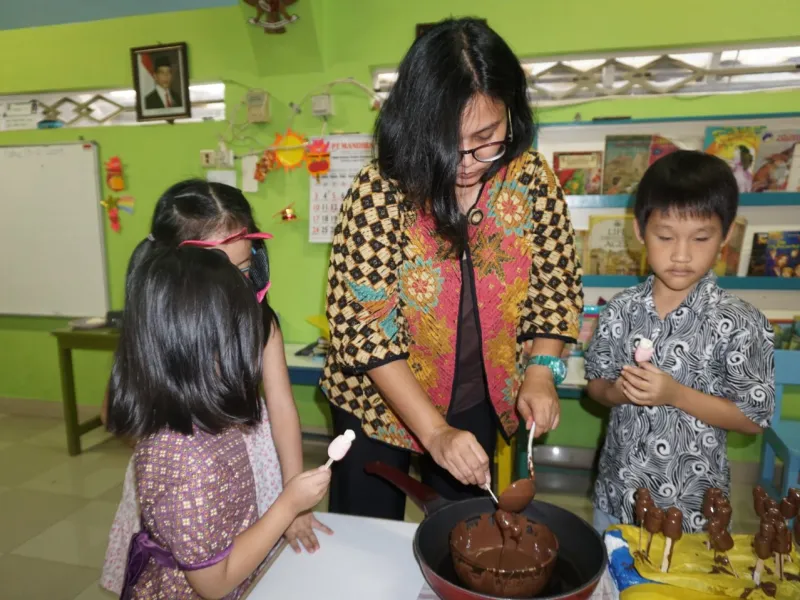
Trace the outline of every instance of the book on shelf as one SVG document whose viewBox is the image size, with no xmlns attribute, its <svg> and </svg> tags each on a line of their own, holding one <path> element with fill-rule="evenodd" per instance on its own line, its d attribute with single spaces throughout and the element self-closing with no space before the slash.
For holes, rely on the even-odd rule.
<svg viewBox="0 0 800 600">
<path fill-rule="evenodd" d="M 752 189 L 755 160 L 760 144 L 762 136 L 766 130 L 764 126 L 726 127 L 713 126 L 706 128 L 705 151 L 726 161 L 731 168 L 736 179 L 740 192 L 750 192 Z"/>
<path fill-rule="evenodd" d="M 786 191 L 795 192 L 800 192 L 800 144 L 795 145 L 791 167 L 787 179 Z"/>
<path fill-rule="evenodd" d="M 573 238 L 574 242 L 575 255 L 579 263 L 583 267 L 586 263 L 585 254 L 586 242 L 588 235 L 588 230 L 575 230 Z"/>
<path fill-rule="evenodd" d="M 553 168 L 565 194 L 570 195 L 588 195 L 599 194 L 601 190 L 603 161 L 603 153 L 599 151 L 595 152 L 587 151 L 583 152 L 553 152 Z"/>
<path fill-rule="evenodd" d="M 680 148 L 666 137 L 658 135 L 620 135 L 606 137 L 605 150 L 605 160 L 602 176 L 602 193 L 611 195 L 618 194 L 631 194 L 635 192 L 642 177 L 649 166 L 660 158 Z"/>
<path fill-rule="evenodd" d="M 784 130 L 774 130 L 768 129 L 762 135 L 755 163 L 752 187 L 752 192 L 779 191 L 786 191 L 791 172 L 796 169 L 800 178 L 800 163 L 794 160 L 795 154 L 800 160 L 800 129 Z"/>
<path fill-rule="evenodd" d="M 791 278 L 800 277 L 800 231 L 759 231 L 754 234 L 752 249 L 747 272 L 747 276 L 758 276 Z"/>
<path fill-rule="evenodd" d="M 634 227 L 634 216 L 630 214 L 622 215 L 594 215 L 589 217 L 589 228 L 584 251 L 586 258 L 584 262 L 584 273 L 588 275 L 643 275 L 647 269 L 644 245 L 636 237 Z"/>
<path fill-rule="evenodd" d="M 774 319 L 768 319 L 773 329 L 774 335 L 774 348 L 777 350 L 786 350 L 790 349 L 791 342 L 795 324 L 795 319 L 789 318 L 778 318 Z"/>
<path fill-rule="evenodd" d="M 745 238 L 745 234 L 747 227 L 747 220 L 739 215 L 731 226 L 730 236 L 727 244 L 723 246 L 714 267 L 714 272 L 719 276 L 736 276 L 738 272 Z"/>
</svg>

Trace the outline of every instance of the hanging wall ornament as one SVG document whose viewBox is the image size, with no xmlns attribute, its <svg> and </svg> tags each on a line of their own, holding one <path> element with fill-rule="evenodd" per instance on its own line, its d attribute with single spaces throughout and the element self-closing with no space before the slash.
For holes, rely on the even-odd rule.
<svg viewBox="0 0 800 600">
<path fill-rule="evenodd" d="M 266 150 L 256 165 L 256 169 L 254 177 L 259 183 L 263 183 L 268 173 L 276 169 L 278 165 L 274 151 L 270 150 Z"/>
<path fill-rule="evenodd" d="M 118 156 L 114 156 L 105 163 L 106 175 L 106 182 L 109 188 L 113 191 L 119 192 L 125 189 L 125 184 L 121 160 Z"/>
<path fill-rule="evenodd" d="M 306 156 L 305 158 L 308 172 L 319 181 L 320 177 L 328 173 L 330 169 L 330 145 L 322 139 L 316 139 L 309 144 L 306 150 Z"/>
<path fill-rule="evenodd" d="M 293 208 L 294 203 L 292 203 L 273 215 L 273 218 L 280 216 L 282 221 L 286 221 L 285 222 L 297 220 L 298 218 Z"/>
<path fill-rule="evenodd" d="M 302 162 L 305 155 L 305 138 L 289 129 L 285 136 L 277 134 L 273 146 L 275 155 L 278 163 L 287 171 L 298 167 Z"/>
</svg>

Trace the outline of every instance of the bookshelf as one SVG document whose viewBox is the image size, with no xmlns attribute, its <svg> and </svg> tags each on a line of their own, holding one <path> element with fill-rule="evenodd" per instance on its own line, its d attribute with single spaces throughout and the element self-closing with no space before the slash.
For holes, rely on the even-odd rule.
<svg viewBox="0 0 800 600">
<path fill-rule="evenodd" d="M 664 136 L 687 148 L 702 149 L 707 126 L 741 126 L 764 125 L 771 129 L 800 129 L 800 112 L 740 115 L 717 115 L 656 119 L 630 119 L 626 118 L 570 122 L 540 123 L 536 141 L 537 147 L 552 165 L 553 152 L 604 151 L 605 138 L 610 135 L 657 134 Z M 763 310 L 797 310 L 797 293 L 800 289 L 800 278 L 747 277 L 741 269 L 738 276 L 718 277 L 719 285 L 741 296 Z M 752 240 L 751 229 L 783 224 L 795 224 L 800 231 L 800 192 L 764 192 L 740 194 L 740 213 L 749 223 L 744 239 Z M 628 195 L 577 195 L 567 197 L 574 228 L 587 230 L 589 215 L 611 215 L 632 210 L 634 197 Z M 604 275 L 585 275 L 583 279 L 584 287 L 596 290 L 586 295 L 591 302 L 595 294 L 607 296 L 615 290 L 633 286 L 643 281 L 646 276 Z M 749 261 L 751 244 L 746 243 L 742 251 L 742 261 Z"/>
</svg>

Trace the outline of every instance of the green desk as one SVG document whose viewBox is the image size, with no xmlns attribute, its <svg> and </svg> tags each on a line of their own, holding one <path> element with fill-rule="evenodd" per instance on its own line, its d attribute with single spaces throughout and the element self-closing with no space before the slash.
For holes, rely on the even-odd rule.
<svg viewBox="0 0 800 600">
<path fill-rule="evenodd" d="M 119 331 L 113 329 L 75 330 L 62 329 L 51 332 L 57 338 L 62 395 L 68 454 L 72 456 L 80 454 L 81 450 L 80 436 L 103 425 L 99 416 L 84 422 L 79 422 L 72 355 L 72 350 L 86 350 L 112 352 L 116 350 L 119 339 Z M 295 356 L 296 352 L 303 348 L 306 344 L 285 344 L 285 349 L 290 381 L 294 385 L 317 385 L 322 371 L 322 362 L 317 359 Z"/>
<path fill-rule="evenodd" d="M 68 454 L 74 456 L 80 454 L 81 450 L 80 436 L 103 425 L 99 415 L 87 421 L 80 422 L 78 415 L 72 355 L 72 350 L 87 350 L 111 352 L 116 350 L 119 338 L 118 330 L 111 329 L 77 330 L 62 329 L 52 332 L 57 340 L 62 393 L 62 397 Z"/>
</svg>

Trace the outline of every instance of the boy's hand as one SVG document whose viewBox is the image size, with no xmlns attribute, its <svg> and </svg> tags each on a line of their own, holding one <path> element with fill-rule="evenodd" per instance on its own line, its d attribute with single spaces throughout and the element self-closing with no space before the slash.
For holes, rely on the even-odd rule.
<svg viewBox="0 0 800 600">
<path fill-rule="evenodd" d="M 291 479 L 286 485 L 283 494 L 285 494 L 296 514 L 303 512 L 312 508 L 322 499 L 329 485 L 331 477 L 331 471 L 322 467 L 321 467 L 301 473 Z"/>
<path fill-rule="evenodd" d="M 679 392 L 680 384 L 674 380 L 672 376 L 649 363 L 642 363 L 640 367 L 624 366 L 621 374 L 622 388 L 625 395 L 631 403 L 642 406 L 649 406 L 672 405 Z"/>
</svg>

